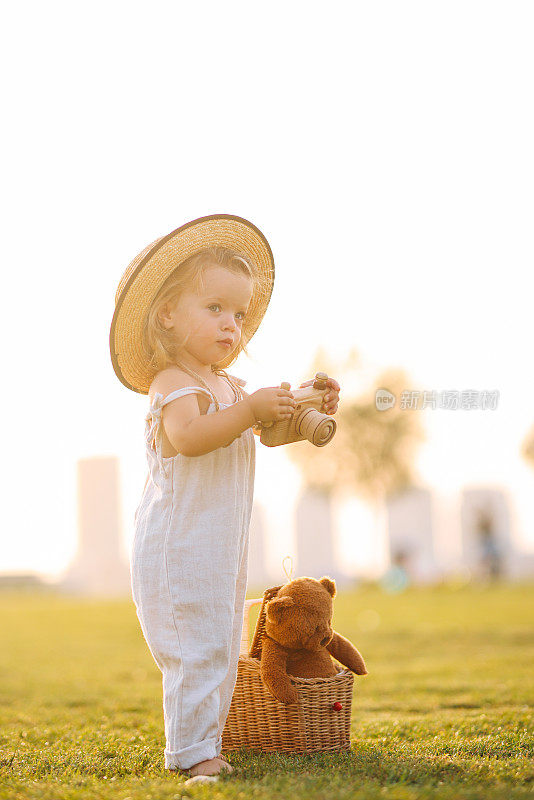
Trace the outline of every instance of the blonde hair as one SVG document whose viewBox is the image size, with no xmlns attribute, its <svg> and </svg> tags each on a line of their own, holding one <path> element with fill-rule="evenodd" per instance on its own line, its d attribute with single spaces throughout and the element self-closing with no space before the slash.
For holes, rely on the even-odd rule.
<svg viewBox="0 0 534 800">
<path fill-rule="evenodd" d="M 204 289 L 203 272 L 211 266 L 220 266 L 236 273 L 242 273 L 252 280 L 253 292 L 249 310 L 243 323 L 241 339 L 227 366 L 235 361 L 241 352 L 247 353 L 246 346 L 258 323 L 257 304 L 255 300 L 260 295 L 265 294 L 270 288 L 252 263 L 232 249 L 219 246 L 214 246 L 197 252 L 176 267 L 160 288 L 152 302 L 144 324 L 143 335 L 143 345 L 154 375 L 167 367 L 177 363 L 179 350 L 187 341 L 177 342 L 174 331 L 166 329 L 159 318 L 160 308 L 167 303 L 173 307 L 183 292 L 188 289 L 198 293 Z M 217 367 L 212 366 L 212 370 L 216 371 Z"/>
</svg>

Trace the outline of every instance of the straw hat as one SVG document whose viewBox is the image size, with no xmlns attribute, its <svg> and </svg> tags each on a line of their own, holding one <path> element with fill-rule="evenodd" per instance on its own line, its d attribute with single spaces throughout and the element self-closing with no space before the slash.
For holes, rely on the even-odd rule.
<svg viewBox="0 0 534 800">
<path fill-rule="evenodd" d="M 110 350 L 114 371 L 121 382 L 128 388 L 146 395 L 154 376 L 142 339 L 143 327 L 152 302 L 163 283 L 177 266 L 198 251 L 211 246 L 219 246 L 232 248 L 251 262 L 264 277 L 268 290 L 263 292 L 255 290 L 250 303 L 250 314 L 254 321 L 247 342 L 255 333 L 264 315 L 271 296 L 274 279 L 274 260 L 269 244 L 261 231 L 248 221 L 240 217 L 226 214 L 217 214 L 193 220 L 151 243 L 129 264 L 120 281 L 115 298 L 115 308 L 110 331 Z M 233 361 L 231 354 L 216 365 L 223 368 Z"/>
</svg>

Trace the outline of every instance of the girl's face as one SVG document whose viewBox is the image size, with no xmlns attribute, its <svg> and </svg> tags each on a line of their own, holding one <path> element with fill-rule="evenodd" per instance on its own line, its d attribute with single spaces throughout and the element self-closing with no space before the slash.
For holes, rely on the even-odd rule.
<svg viewBox="0 0 534 800">
<path fill-rule="evenodd" d="M 203 274 L 204 289 L 198 294 L 191 290 L 184 291 L 173 308 L 164 308 L 161 315 L 166 327 L 173 329 L 179 342 L 185 341 L 181 352 L 190 356 L 202 365 L 209 365 L 217 363 L 234 351 L 240 342 L 244 320 L 251 300 L 253 289 L 251 279 L 242 273 L 237 273 L 220 266 L 209 266 L 204 269 Z"/>
</svg>

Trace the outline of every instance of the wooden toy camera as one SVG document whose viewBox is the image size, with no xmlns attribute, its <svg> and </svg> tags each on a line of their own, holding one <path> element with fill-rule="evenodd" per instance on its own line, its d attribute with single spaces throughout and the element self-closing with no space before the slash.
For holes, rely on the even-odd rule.
<svg viewBox="0 0 534 800">
<path fill-rule="evenodd" d="M 271 447 L 287 444 L 306 439 L 318 447 L 324 446 L 333 438 L 337 426 L 335 420 L 330 416 L 321 412 L 324 396 L 327 391 L 327 373 L 317 372 L 313 385 L 293 390 L 293 394 L 296 404 L 294 412 L 290 418 L 276 422 L 260 423 L 257 427 L 261 428 L 260 441 L 264 444 Z M 289 382 L 282 382 L 280 388 L 291 390 Z"/>
</svg>

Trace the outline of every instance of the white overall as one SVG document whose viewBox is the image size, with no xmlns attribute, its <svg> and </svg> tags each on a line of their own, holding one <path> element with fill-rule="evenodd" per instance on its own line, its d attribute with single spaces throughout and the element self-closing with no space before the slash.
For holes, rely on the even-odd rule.
<svg viewBox="0 0 534 800">
<path fill-rule="evenodd" d="M 200 456 L 163 457 L 161 453 L 161 412 L 163 406 L 180 396 L 198 392 L 212 399 L 207 414 L 216 410 L 212 395 L 202 387 L 190 386 L 173 392 L 165 397 L 157 392 L 146 418 L 145 438 L 149 472 L 141 500 L 135 513 L 135 527 L 131 563 L 132 595 L 142 631 L 152 655 L 162 673 L 164 721 L 166 742 L 165 767 L 186 769 L 199 762 L 221 754 L 222 735 L 236 681 L 244 602 L 247 587 L 248 537 L 253 495 L 255 464 L 255 443 L 252 428 L 247 429 L 229 445 Z M 229 378 L 237 402 L 243 395 Z M 219 402 L 221 409 L 232 404 Z"/>
</svg>

